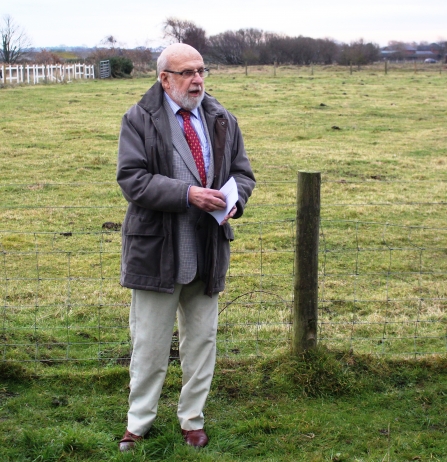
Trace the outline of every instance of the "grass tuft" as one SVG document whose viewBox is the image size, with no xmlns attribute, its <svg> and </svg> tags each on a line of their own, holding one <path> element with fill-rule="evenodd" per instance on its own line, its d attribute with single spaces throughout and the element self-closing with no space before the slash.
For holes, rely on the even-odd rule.
<svg viewBox="0 0 447 462">
<path fill-rule="evenodd" d="M 441 356 L 416 360 L 398 360 L 346 352 L 329 350 L 323 346 L 294 357 L 286 353 L 254 362 L 250 360 L 227 360 L 219 361 L 215 381 L 218 392 L 230 399 L 241 399 L 253 396 L 271 396 L 286 395 L 312 398 L 354 396 L 360 393 L 385 392 L 390 390 L 416 386 L 432 379 L 434 375 L 447 375 L 447 358 Z"/>
<path fill-rule="evenodd" d="M 0 362 L 0 378 L 7 379 L 19 380 L 23 380 L 30 379 L 31 375 L 28 369 L 27 369 L 19 363 L 5 362 Z"/>
</svg>

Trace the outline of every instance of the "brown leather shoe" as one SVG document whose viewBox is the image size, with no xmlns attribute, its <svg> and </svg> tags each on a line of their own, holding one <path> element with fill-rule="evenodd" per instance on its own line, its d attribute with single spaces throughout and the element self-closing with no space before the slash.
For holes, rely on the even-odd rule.
<svg viewBox="0 0 447 462">
<path fill-rule="evenodd" d="M 134 449 L 135 447 L 135 443 L 136 443 L 143 440 L 143 436 L 139 436 L 134 434 L 130 432 L 126 429 L 125 433 L 123 437 L 119 443 L 119 450 L 122 452 L 130 451 Z"/>
<path fill-rule="evenodd" d="M 186 431 L 188 430 L 181 430 L 181 431 L 186 444 L 190 445 L 196 448 L 201 448 L 207 445 L 208 441 L 208 437 L 203 429 Z"/>
</svg>

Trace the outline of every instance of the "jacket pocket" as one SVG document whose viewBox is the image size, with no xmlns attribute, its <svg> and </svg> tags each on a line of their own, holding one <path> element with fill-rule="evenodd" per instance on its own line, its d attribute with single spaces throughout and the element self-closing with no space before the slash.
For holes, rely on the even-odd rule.
<svg viewBox="0 0 447 462">
<path fill-rule="evenodd" d="M 157 212 L 152 212 L 146 216 L 134 215 L 132 214 L 127 217 L 124 228 L 124 234 L 127 236 L 137 235 L 138 236 L 163 236 L 163 225 L 161 213 Z"/>
<path fill-rule="evenodd" d="M 223 231 L 225 238 L 229 241 L 233 241 L 234 239 L 234 233 L 233 229 L 229 223 L 228 222 L 223 225 L 222 224 Z"/>
<path fill-rule="evenodd" d="M 162 217 L 141 217 L 137 215 L 130 215 L 126 221 L 123 231 L 123 261 L 126 273 L 152 278 L 160 278 L 163 264 L 163 257 L 165 245 L 165 237 L 163 231 Z"/>
</svg>

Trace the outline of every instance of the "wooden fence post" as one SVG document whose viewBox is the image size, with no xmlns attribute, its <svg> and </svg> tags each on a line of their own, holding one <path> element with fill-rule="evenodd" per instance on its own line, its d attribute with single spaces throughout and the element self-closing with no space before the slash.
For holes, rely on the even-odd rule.
<svg viewBox="0 0 447 462">
<path fill-rule="evenodd" d="M 295 266 L 292 349 L 295 354 L 303 352 L 317 345 L 318 293 L 318 249 L 320 214 L 320 198 L 321 176 L 320 172 L 307 172 L 299 171 L 297 183 L 296 239 L 295 246 Z"/>
</svg>

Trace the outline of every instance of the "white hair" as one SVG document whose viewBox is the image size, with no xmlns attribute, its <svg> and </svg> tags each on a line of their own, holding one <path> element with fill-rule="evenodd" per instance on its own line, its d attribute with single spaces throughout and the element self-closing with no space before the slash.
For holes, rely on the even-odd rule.
<svg viewBox="0 0 447 462">
<path fill-rule="evenodd" d="M 168 65 L 169 60 L 169 56 L 166 54 L 162 52 L 159 56 L 157 60 L 157 69 L 158 81 L 160 81 L 160 73 L 166 69 Z"/>
</svg>

